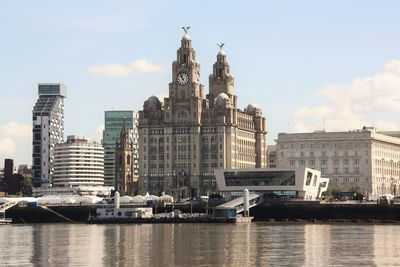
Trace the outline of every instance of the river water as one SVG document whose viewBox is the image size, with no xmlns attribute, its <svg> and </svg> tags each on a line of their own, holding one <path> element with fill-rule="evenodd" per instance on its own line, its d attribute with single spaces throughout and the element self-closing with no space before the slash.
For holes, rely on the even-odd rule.
<svg viewBox="0 0 400 267">
<path fill-rule="evenodd" d="M 119 224 L 101 225 L 67 224 L 6 225 L 0 226 L 0 266 L 238 266 L 242 267 L 251 266 L 400 266 L 400 226 L 396 225 L 321 224 L 284 224 L 252 223 L 250 224 L 147 224 L 137 225 Z"/>
</svg>

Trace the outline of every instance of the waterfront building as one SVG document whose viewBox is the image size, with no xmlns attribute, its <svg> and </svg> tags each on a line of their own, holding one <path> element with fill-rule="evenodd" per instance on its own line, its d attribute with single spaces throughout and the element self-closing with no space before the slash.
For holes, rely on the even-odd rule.
<svg viewBox="0 0 400 267">
<path fill-rule="evenodd" d="M 333 132 L 319 131 L 311 133 L 279 133 L 276 141 L 277 145 L 277 150 L 276 155 L 278 168 L 291 168 L 305 166 L 315 169 L 320 170 L 323 176 L 330 178 L 330 189 L 336 188 L 342 191 L 348 191 L 352 189 L 359 189 L 361 193 L 376 194 L 399 194 L 400 172 L 400 139 L 389 135 L 377 132 L 375 128 L 371 127 L 364 127 L 364 129 L 345 132 Z"/>
<path fill-rule="evenodd" d="M 120 138 L 117 142 L 115 156 L 115 184 L 114 186 L 116 190 L 123 194 L 136 194 L 138 188 L 137 184 L 138 178 L 138 155 L 137 144 L 133 141 L 131 132 L 124 124 L 120 134 Z"/>
<path fill-rule="evenodd" d="M 39 97 L 33 109 L 33 125 L 32 154 L 32 183 L 34 187 L 44 186 L 45 187 L 51 185 L 52 181 L 54 165 L 54 148 L 57 143 L 63 142 L 64 138 L 64 99 L 67 95 L 67 91 L 65 85 L 58 83 L 40 83 L 38 86 L 38 91 Z"/>
<path fill-rule="evenodd" d="M 264 199 L 269 198 L 297 199 L 308 200 L 315 200 L 320 197 L 323 192 L 327 190 L 329 183 L 329 179 L 321 177 L 321 171 L 308 168 L 304 167 L 281 169 L 221 169 L 215 170 L 215 176 L 217 181 L 219 192 L 229 199 L 242 196 L 244 188 L 252 192 L 264 195 Z"/>
<path fill-rule="evenodd" d="M 0 169 L 0 195 L 3 195 L 4 193 L 5 188 L 5 184 L 4 179 L 5 181 L 4 173 L 4 169 Z"/>
<path fill-rule="evenodd" d="M 172 64 L 172 80 L 169 86 L 169 96 L 162 102 L 155 96 L 151 96 L 144 103 L 143 110 L 139 111 L 139 186 L 142 191 L 157 194 L 164 192 L 170 194 L 183 196 L 216 191 L 216 184 L 213 169 L 222 168 L 263 168 L 267 166 L 266 132 L 266 123 L 261 110 L 256 104 L 249 104 L 243 111 L 237 107 L 237 99 L 234 88 L 234 78 L 231 73 L 226 54 L 222 49 L 223 44 L 221 44 L 212 73 L 209 77 L 209 92 L 204 98 L 204 87 L 200 82 L 200 65 L 196 60 L 196 53 L 192 46 L 192 42 L 185 27 L 185 33 L 181 40 L 181 45 L 177 51 L 177 58 Z"/>
<path fill-rule="evenodd" d="M 115 165 L 116 159 L 115 155 L 121 132 L 124 125 L 129 132 L 129 137 L 132 141 L 132 144 L 134 151 L 133 153 L 135 157 L 133 160 L 134 164 L 134 173 L 138 173 L 138 146 L 137 142 L 138 138 L 137 124 L 138 122 L 137 117 L 137 113 L 134 111 L 105 111 L 105 128 L 103 134 L 102 145 L 103 145 L 105 154 L 104 159 L 104 182 L 106 186 L 114 186 L 116 181 L 116 172 Z"/>
<path fill-rule="evenodd" d="M 277 166 L 277 162 L 276 155 L 277 149 L 276 145 L 269 145 L 267 146 L 268 158 L 268 168 L 276 168 Z"/>
<path fill-rule="evenodd" d="M 54 170 L 53 187 L 69 187 L 92 186 L 103 186 L 104 182 L 104 150 L 100 143 L 88 142 L 84 137 L 74 136 L 67 136 L 67 142 L 56 144 L 54 154 Z"/>
</svg>

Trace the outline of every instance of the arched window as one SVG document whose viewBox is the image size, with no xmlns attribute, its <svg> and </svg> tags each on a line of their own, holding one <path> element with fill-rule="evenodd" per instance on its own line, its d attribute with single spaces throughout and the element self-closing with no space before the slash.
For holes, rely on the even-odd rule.
<svg viewBox="0 0 400 267">
<path fill-rule="evenodd" d="M 122 155 L 120 155 L 119 158 L 119 165 L 122 165 Z"/>
<path fill-rule="evenodd" d="M 181 123 L 187 122 L 188 116 L 188 114 L 184 111 L 182 111 L 178 113 L 178 122 Z"/>
<path fill-rule="evenodd" d="M 131 164 L 131 157 L 129 154 L 127 157 L 127 163 L 128 165 Z"/>
<path fill-rule="evenodd" d="M 186 64 L 187 62 L 187 56 L 185 55 L 183 55 L 183 64 Z"/>
</svg>

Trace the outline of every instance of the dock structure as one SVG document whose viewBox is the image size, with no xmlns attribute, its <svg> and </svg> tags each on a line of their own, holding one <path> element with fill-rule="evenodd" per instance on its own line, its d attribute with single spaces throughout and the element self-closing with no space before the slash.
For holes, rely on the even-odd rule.
<svg viewBox="0 0 400 267">
<path fill-rule="evenodd" d="M 19 203 L 19 201 L 10 201 L 6 203 L 5 203 L 0 206 L 0 224 L 8 224 L 12 223 L 12 219 L 10 218 L 6 218 L 5 216 L 5 212 L 10 208 L 11 208 Z"/>
<path fill-rule="evenodd" d="M 214 216 L 219 216 L 223 215 L 228 216 L 228 215 L 232 216 L 232 212 L 235 211 L 236 223 L 248 223 L 252 221 L 253 217 L 250 216 L 250 208 L 251 208 L 263 202 L 263 194 L 255 193 L 250 194 L 247 188 L 243 190 L 243 196 L 239 197 L 227 202 L 220 205 L 215 208 L 213 212 Z M 242 211 L 244 215 L 239 215 Z"/>
</svg>

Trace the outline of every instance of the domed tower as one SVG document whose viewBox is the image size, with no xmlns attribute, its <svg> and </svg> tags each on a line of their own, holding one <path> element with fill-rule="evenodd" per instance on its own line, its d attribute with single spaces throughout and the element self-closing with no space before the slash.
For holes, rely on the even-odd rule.
<svg viewBox="0 0 400 267">
<path fill-rule="evenodd" d="M 180 123 L 199 124 L 201 120 L 201 116 L 203 91 L 204 86 L 200 82 L 200 64 L 196 62 L 196 53 L 192 46 L 192 40 L 188 33 L 189 27 L 182 27 L 185 32 L 181 40 L 181 45 L 177 51 L 177 59 L 172 64 L 172 80 L 169 86 L 169 97 L 165 102 L 165 109 L 166 115 L 165 119 L 167 123 Z"/>
<path fill-rule="evenodd" d="M 226 57 L 226 53 L 222 50 L 224 43 L 219 44 L 220 50 L 217 55 L 217 60 L 213 66 L 213 73 L 209 77 L 209 94 L 206 96 L 209 100 L 211 108 L 214 102 L 213 100 L 222 93 L 226 94 L 228 96 L 233 107 L 236 107 L 236 103 L 237 101 L 234 90 L 234 78 L 230 72 L 230 67 L 227 61 Z"/>
</svg>

